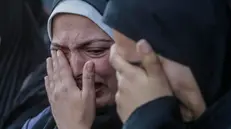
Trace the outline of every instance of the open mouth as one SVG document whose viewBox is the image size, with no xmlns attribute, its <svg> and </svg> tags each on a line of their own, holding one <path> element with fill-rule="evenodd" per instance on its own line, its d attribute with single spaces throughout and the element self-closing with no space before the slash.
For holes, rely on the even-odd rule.
<svg viewBox="0 0 231 129">
<path fill-rule="evenodd" d="M 94 87 L 95 85 L 95 91 L 98 92 L 103 88 L 104 84 L 99 82 L 95 82 Z M 77 85 L 80 89 L 81 91 L 82 89 L 82 82 L 78 82 Z"/>
</svg>

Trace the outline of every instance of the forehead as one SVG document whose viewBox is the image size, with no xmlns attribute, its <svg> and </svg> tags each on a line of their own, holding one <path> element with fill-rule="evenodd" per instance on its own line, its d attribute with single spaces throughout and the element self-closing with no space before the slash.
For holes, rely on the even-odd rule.
<svg viewBox="0 0 231 129">
<path fill-rule="evenodd" d="M 83 16 L 72 14 L 60 14 L 56 16 L 55 16 L 52 23 L 52 42 L 60 43 L 60 44 L 73 42 L 78 43 L 85 42 L 88 40 L 101 39 L 110 40 L 111 38 L 101 29 L 93 22 L 89 19 Z"/>
</svg>

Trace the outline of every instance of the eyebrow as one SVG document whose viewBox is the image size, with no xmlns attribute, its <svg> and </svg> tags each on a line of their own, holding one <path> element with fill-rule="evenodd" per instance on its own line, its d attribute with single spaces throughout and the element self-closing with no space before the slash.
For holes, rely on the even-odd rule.
<svg viewBox="0 0 231 129">
<path fill-rule="evenodd" d="M 76 45 L 76 47 L 81 46 L 86 46 L 93 43 L 98 42 L 113 42 L 113 40 L 109 39 L 94 39 L 86 41 L 80 43 Z M 60 45 L 60 44 L 56 42 L 52 42 L 51 45 L 56 47 L 66 49 L 67 47 L 63 45 Z"/>
</svg>

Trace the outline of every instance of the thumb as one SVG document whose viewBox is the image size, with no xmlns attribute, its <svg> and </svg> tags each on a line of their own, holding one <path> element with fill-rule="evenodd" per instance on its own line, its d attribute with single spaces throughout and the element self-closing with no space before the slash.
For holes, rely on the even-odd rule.
<svg viewBox="0 0 231 129">
<path fill-rule="evenodd" d="M 149 44 L 146 40 L 140 40 L 137 44 L 137 51 L 140 55 L 142 59 L 142 65 L 148 75 L 154 77 L 161 72 L 162 72 L 161 64 L 159 59 L 157 55 L 153 50 Z"/>
<path fill-rule="evenodd" d="M 95 70 L 94 63 L 90 61 L 86 63 L 85 64 L 83 69 L 82 88 L 83 86 L 82 90 L 83 98 L 88 100 L 89 99 L 94 99 L 95 101 L 95 85 L 94 87 L 95 81 Z"/>
</svg>

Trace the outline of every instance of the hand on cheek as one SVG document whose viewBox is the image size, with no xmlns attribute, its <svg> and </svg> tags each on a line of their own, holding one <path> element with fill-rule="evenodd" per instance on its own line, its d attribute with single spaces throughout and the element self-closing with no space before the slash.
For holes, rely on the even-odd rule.
<svg viewBox="0 0 231 129">
<path fill-rule="evenodd" d="M 92 124 L 95 117 L 95 103 L 94 74 L 94 62 L 87 62 L 84 67 L 83 72 L 83 88 L 81 91 L 77 86 L 75 80 L 73 77 L 71 69 L 64 55 L 61 51 L 52 51 L 52 58 L 47 58 L 47 71 L 48 75 L 45 79 L 45 84 L 47 93 L 51 107 L 53 116 L 54 116 L 57 125 L 59 129 L 74 129 L 78 128 L 85 129 L 90 129 Z"/>
<path fill-rule="evenodd" d="M 163 71 L 160 63 L 158 57 L 146 41 L 142 40 L 137 44 L 137 50 L 139 54 L 142 58 L 142 64 L 143 68 L 137 67 L 130 64 L 120 56 L 117 52 L 117 46 L 113 45 L 111 49 L 110 62 L 117 72 L 118 86 L 118 91 L 116 95 L 117 111 L 122 121 L 125 122 L 134 110 L 144 104 L 152 100 L 157 99 L 161 97 L 168 96 L 173 96 L 169 86 L 168 81 Z"/>
</svg>

